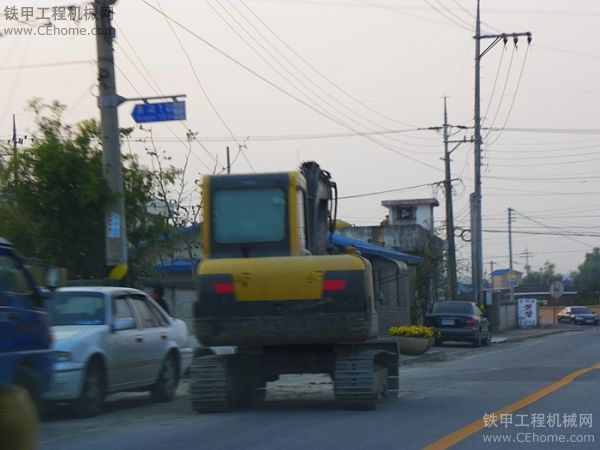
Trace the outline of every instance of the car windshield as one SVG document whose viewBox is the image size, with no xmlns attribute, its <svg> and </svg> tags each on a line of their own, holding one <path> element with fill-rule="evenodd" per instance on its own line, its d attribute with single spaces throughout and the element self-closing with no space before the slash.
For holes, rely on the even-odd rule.
<svg viewBox="0 0 600 450">
<path fill-rule="evenodd" d="M 467 302 L 438 302 L 434 304 L 432 311 L 433 313 L 452 314 L 473 314 L 473 309 L 471 304 Z"/>
<path fill-rule="evenodd" d="M 587 308 L 583 307 L 579 307 L 575 308 L 572 308 L 572 313 L 575 314 L 589 314 L 593 313 Z"/>
<path fill-rule="evenodd" d="M 103 294 L 95 292 L 55 292 L 49 302 L 49 310 L 53 325 L 99 325 L 105 323 L 105 308 Z"/>
</svg>

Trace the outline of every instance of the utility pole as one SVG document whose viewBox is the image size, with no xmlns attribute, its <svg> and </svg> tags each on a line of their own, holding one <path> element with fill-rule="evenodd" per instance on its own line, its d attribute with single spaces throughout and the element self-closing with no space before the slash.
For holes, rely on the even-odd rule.
<svg viewBox="0 0 600 450">
<path fill-rule="evenodd" d="M 514 284 L 513 261 L 512 238 L 512 208 L 508 207 L 508 225 L 509 247 L 509 273 L 508 277 L 509 283 L 509 294 L 511 302 L 514 301 Z"/>
<path fill-rule="evenodd" d="M 99 92 L 98 102 L 100 111 L 101 123 L 101 136 L 103 155 L 103 171 L 108 187 L 111 198 L 105 212 L 105 234 L 106 264 L 109 269 L 109 278 L 116 280 L 121 280 L 127 272 L 127 243 L 125 209 L 122 168 L 120 146 L 120 133 L 117 108 L 122 101 L 116 91 L 113 44 L 114 30 L 111 23 L 112 9 L 115 0 L 95 0 L 95 15 Z"/>
<path fill-rule="evenodd" d="M 16 120 L 15 115 L 14 113 L 12 117 L 13 119 L 13 148 L 14 170 L 14 180 L 16 186 L 18 183 L 18 158 L 17 141 Z"/>
<path fill-rule="evenodd" d="M 448 294 L 448 299 L 455 299 L 458 291 L 455 241 L 454 234 L 453 202 L 452 195 L 452 181 L 454 181 L 451 177 L 451 164 L 450 156 L 461 144 L 472 141 L 465 138 L 461 140 L 449 140 L 449 130 L 451 126 L 448 122 L 447 117 L 447 98 L 444 96 L 444 122 L 443 127 L 444 149 L 445 175 L 444 185 L 445 189 L 446 217 L 446 230 L 448 250 L 447 268 L 449 281 Z M 457 144 L 453 148 L 449 150 L 449 143 Z"/>
<path fill-rule="evenodd" d="M 229 146 L 226 147 L 227 165 L 227 174 L 230 174 L 231 165 L 230 164 L 230 151 Z"/>
<path fill-rule="evenodd" d="M 493 260 L 490 260 L 490 280 L 492 297 L 492 301 L 493 301 L 494 291 L 494 264 Z"/>
<path fill-rule="evenodd" d="M 481 148 L 482 144 L 481 129 L 480 84 L 480 64 L 482 57 L 500 41 L 507 42 L 511 35 L 516 46 L 519 36 L 526 36 L 529 44 L 533 35 L 529 32 L 510 33 L 483 35 L 481 33 L 480 6 L 480 0 L 477 1 L 475 40 L 475 87 L 474 120 L 474 192 L 470 195 L 471 217 L 471 233 L 472 237 L 471 244 L 473 291 L 474 301 L 481 306 L 483 302 L 483 279 L 482 222 L 481 160 Z M 481 52 L 481 39 L 492 39 L 492 43 Z"/>
<path fill-rule="evenodd" d="M 526 261 L 525 264 L 525 270 L 527 274 L 530 272 L 531 267 L 529 263 L 530 263 L 530 257 L 533 256 L 533 253 L 529 252 L 527 245 L 525 248 L 525 252 L 524 252 L 519 255 L 520 257 L 524 257 Z"/>
<path fill-rule="evenodd" d="M 447 266 L 449 285 L 448 300 L 455 300 L 457 293 L 457 279 L 456 256 L 454 233 L 453 207 L 451 174 L 450 161 L 449 138 L 446 97 L 444 97 L 444 123 L 443 127 L 444 139 L 445 180 L 444 184 L 445 188 L 446 220 L 446 236 L 448 249 Z"/>
</svg>

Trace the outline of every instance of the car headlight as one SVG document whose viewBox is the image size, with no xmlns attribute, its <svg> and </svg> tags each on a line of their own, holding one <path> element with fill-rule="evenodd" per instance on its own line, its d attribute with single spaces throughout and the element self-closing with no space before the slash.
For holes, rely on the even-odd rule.
<svg viewBox="0 0 600 450">
<path fill-rule="evenodd" d="M 70 352 L 58 351 L 54 351 L 53 355 L 54 361 L 55 362 L 68 362 L 72 360 L 72 353 Z"/>
<path fill-rule="evenodd" d="M 583 317 L 581 316 L 575 316 L 575 320 L 583 320 Z"/>
</svg>

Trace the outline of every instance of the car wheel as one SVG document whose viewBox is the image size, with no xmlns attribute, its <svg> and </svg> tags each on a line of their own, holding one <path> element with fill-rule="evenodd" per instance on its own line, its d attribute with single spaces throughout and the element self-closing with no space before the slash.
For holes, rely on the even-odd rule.
<svg viewBox="0 0 600 450">
<path fill-rule="evenodd" d="M 482 343 L 481 335 L 479 331 L 474 337 L 473 340 L 473 346 L 476 347 L 481 347 Z"/>
<path fill-rule="evenodd" d="M 157 380 L 151 390 L 151 393 L 154 400 L 158 402 L 167 402 L 173 399 L 179 380 L 178 367 L 175 353 L 170 353 L 165 360 L 162 367 Z"/>
<path fill-rule="evenodd" d="M 15 374 L 15 384 L 21 387 L 27 391 L 39 417 L 43 416 L 42 415 L 43 400 L 39 380 L 37 375 L 31 368 L 25 367 L 17 367 Z"/>
<path fill-rule="evenodd" d="M 434 345 L 437 346 L 442 346 L 443 344 L 443 339 L 441 338 L 435 338 Z"/>
<path fill-rule="evenodd" d="M 98 415 L 101 411 L 104 400 L 105 392 L 105 376 L 101 364 L 96 361 L 91 361 L 86 368 L 84 376 L 83 384 L 79 398 L 73 403 L 75 414 L 79 417 L 92 417 Z"/>
<path fill-rule="evenodd" d="M 491 344 L 492 336 L 492 332 L 488 330 L 488 333 L 486 338 L 483 344 L 485 346 L 489 346 Z"/>
</svg>

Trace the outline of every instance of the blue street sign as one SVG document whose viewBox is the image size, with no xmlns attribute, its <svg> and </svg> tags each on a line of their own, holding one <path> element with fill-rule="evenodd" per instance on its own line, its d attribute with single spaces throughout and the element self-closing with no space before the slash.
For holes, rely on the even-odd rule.
<svg viewBox="0 0 600 450">
<path fill-rule="evenodd" d="M 136 123 L 159 122 L 165 121 L 184 120 L 186 119 L 185 101 L 176 101 L 172 102 L 148 103 L 136 104 L 131 114 Z"/>
</svg>

